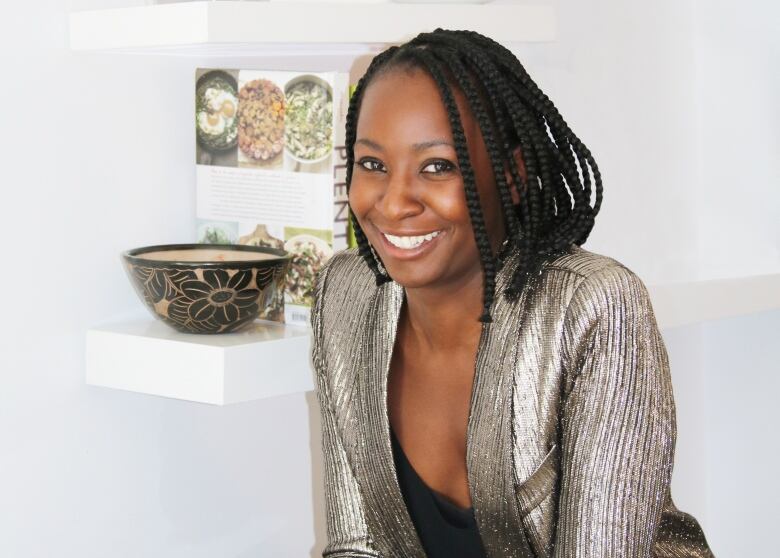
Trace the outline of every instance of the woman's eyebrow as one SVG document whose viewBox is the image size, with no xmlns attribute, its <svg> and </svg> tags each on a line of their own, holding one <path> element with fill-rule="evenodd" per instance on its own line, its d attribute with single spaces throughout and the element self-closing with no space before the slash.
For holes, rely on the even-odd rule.
<svg viewBox="0 0 780 558">
<path fill-rule="evenodd" d="M 450 147 L 455 150 L 455 146 L 449 141 L 443 138 L 436 139 L 419 142 L 412 145 L 412 149 L 419 152 L 430 148 L 442 145 Z M 360 138 L 355 141 L 355 145 L 361 144 L 380 152 L 384 151 L 384 148 L 376 142 L 367 138 Z"/>
</svg>

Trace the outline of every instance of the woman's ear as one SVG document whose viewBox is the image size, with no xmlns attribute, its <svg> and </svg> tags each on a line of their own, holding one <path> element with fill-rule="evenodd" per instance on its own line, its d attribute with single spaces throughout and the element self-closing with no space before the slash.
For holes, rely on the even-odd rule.
<svg viewBox="0 0 780 558">
<path fill-rule="evenodd" d="M 509 186 L 513 204 L 518 205 L 520 201 L 520 196 L 519 189 L 523 188 L 522 184 L 519 185 L 515 184 L 511 174 L 508 161 L 504 166 L 506 182 Z M 524 161 L 522 155 L 522 151 L 519 145 L 512 150 L 511 155 L 515 162 L 520 178 L 524 184 L 527 182 L 527 173 Z"/>
</svg>

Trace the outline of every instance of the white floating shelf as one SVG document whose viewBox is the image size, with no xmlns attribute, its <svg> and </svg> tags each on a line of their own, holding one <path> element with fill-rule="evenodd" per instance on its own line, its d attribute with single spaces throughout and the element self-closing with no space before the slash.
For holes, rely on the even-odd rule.
<svg viewBox="0 0 780 558">
<path fill-rule="evenodd" d="M 647 286 L 660 329 L 688 325 L 701 322 L 726 318 L 780 308 L 780 273 L 757 276 L 673 283 Z"/>
<path fill-rule="evenodd" d="M 144 311 L 124 320 L 88 329 L 86 337 L 86 384 L 220 405 L 314 390 L 314 377 L 310 361 L 311 328 L 303 326 L 293 326 L 258 320 L 250 331 L 227 334 L 205 335 L 179 333 Z"/>
<path fill-rule="evenodd" d="M 118 50 L 147 53 L 227 55 L 250 51 L 258 55 L 258 48 L 285 45 L 293 53 L 300 50 L 321 52 L 322 45 L 337 47 L 352 44 L 372 45 L 402 42 L 423 31 L 430 31 L 438 27 L 475 30 L 501 42 L 555 40 L 556 28 L 553 6 L 545 4 L 409 4 L 389 2 L 289 2 L 201 1 L 122 8 L 81 11 L 70 13 L 70 47 L 76 51 Z"/>
</svg>

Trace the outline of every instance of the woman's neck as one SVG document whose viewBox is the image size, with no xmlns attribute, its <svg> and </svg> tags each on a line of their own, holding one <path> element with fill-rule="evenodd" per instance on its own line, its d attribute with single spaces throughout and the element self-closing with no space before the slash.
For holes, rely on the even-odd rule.
<svg viewBox="0 0 780 558">
<path fill-rule="evenodd" d="M 404 288 L 406 297 L 400 318 L 405 338 L 426 352 L 438 352 L 458 349 L 471 343 L 480 332 L 482 324 L 478 319 L 482 312 L 483 289 L 481 273 L 474 275 L 466 281 L 448 287 L 426 288 Z"/>
</svg>

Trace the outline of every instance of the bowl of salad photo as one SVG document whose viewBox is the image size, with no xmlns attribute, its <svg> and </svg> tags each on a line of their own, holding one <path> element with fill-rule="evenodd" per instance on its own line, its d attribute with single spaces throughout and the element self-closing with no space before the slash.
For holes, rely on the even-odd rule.
<svg viewBox="0 0 780 558">
<path fill-rule="evenodd" d="M 315 75 L 299 75 L 285 84 L 285 96 L 287 107 L 285 126 L 285 149 L 289 157 L 302 164 L 314 164 L 322 162 L 330 156 L 333 146 L 333 97 L 331 85 L 325 80 Z"/>
<path fill-rule="evenodd" d="M 291 263 L 287 275 L 285 291 L 285 301 L 297 305 L 309 306 L 311 304 L 316 276 L 322 266 L 333 254 L 333 249 L 325 240 L 309 234 L 299 234 L 292 237 L 285 242 L 284 249 L 291 254 Z"/>
</svg>

